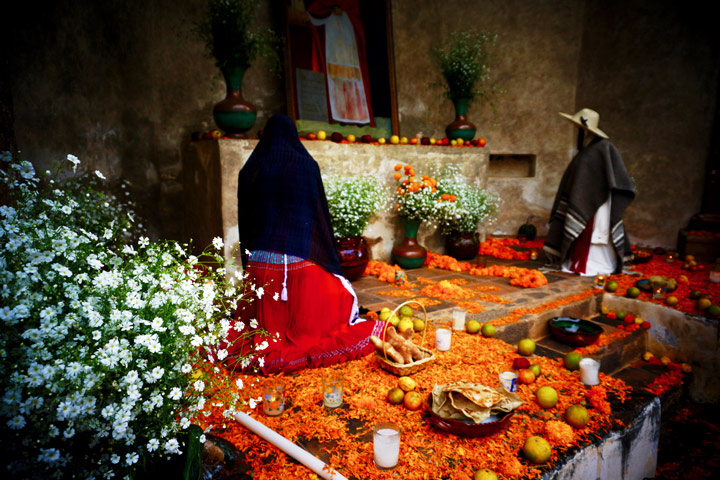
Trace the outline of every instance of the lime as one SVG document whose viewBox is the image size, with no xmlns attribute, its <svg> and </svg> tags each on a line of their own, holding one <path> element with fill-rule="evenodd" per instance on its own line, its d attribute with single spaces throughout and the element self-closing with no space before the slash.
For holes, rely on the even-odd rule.
<svg viewBox="0 0 720 480">
<path fill-rule="evenodd" d="M 536 378 L 540 377 L 541 373 L 541 368 L 539 365 L 535 364 L 531 364 L 528 368 L 535 376 Z"/>
<path fill-rule="evenodd" d="M 425 328 L 425 322 L 422 320 L 418 318 L 414 318 L 413 321 L 413 327 L 416 332 L 422 332 Z"/>
<path fill-rule="evenodd" d="M 526 356 L 532 355 L 535 351 L 536 347 L 535 343 L 529 338 L 526 338 L 519 341 L 518 346 L 518 351 L 521 355 Z"/>
<path fill-rule="evenodd" d="M 697 309 L 704 311 L 705 310 L 709 309 L 709 308 L 712 304 L 710 299 L 706 297 L 702 297 L 697 301 L 696 305 Z"/>
<path fill-rule="evenodd" d="M 390 389 L 388 393 L 388 401 L 392 404 L 397 405 L 403 403 L 404 399 L 405 393 L 402 389 L 398 387 L 393 387 L 395 388 Z"/>
<path fill-rule="evenodd" d="M 498 476 L 497 475 L 494 471 L 487 469 L 482 469 L 477 471 L 476 471 L 473 477 L 473 480 L 498 480 Z"/>
<path fill-rule="evenodd" d="M 566 367 L 570 370 L 579 370 L 579 363 L 582 357 L 579 353 L 575 352 L 570 352 L 566 354 L 564 362 Z"/>
<path fill-rule="evenodd" d="M 629 287 L 626 293 L 627 298 L 637 298 L 640 294 L 640 290 L 636 287 Z"/>
<path fill-rule="evenodd" d="M 586 408 L 580 405 L 572 405 L 566 409 L 565 414 L 565 418 L 568 424 L 575 428 L 583 428 L 589 421 L 589 416 L 588 412 Z"/>
<path fill-rule="evenodd" d="M 616 291 L 618 287 L 618 286 L 617 282 L 613 281 L 610 281 L 606 283 L 605 289 L 606 291 L 611 293 Z"/>
<path fill-rule="evenodd" d="M 711 305 L 711 306 L 707 308 L 707 313 L 712 316 L 714 316 L 716 317 L 720 315 L 720 306 L 716 305 Z"/>
<path fill-rule="evenodd" d="M 496 333 L 496 327 L 491 324 L 487 323 L 482 325 L 482 335 L 486 337 L 493 337 Z"/>
<path fill-rule="evenodd" d="M 523 452 L 526 458 L 533 463 L 538 464 L 543 464 L 550 458 L 552 451 L 549 443 L 544 438 L 537 436 L 530 436 L 525 442 L 523 448 Z"/>
<path fill-rule="evenodd" d="M 538 389 L 536 393 L 536 397 L 538 404 L 542 407 L 546 409 L 554 407 L 558 401 L 558 396 L 557 392 L 554 388 L 547 386 L 543 386 Z"/>
<path fill-rule="evenodd" d="M 471 320 L 467 322 L 466 327 L 466 331 L 471 334 L 475 334 L 479 332 L 481 328 L 481 324 L 477 321 L 475 320 Z"/>
</svg>

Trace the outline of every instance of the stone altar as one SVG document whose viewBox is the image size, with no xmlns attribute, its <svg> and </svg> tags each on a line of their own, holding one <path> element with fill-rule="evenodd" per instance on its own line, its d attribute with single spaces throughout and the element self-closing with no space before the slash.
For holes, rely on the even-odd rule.
<svg viewBox="0 0 720 480">
<path fill-rule="evenodd" d="M 257 143 L 256 139 L 221 139 L 186 142 L 182 149 L 184 200 L 184 240 L 192 242 L 195 252 L 210 244 L 214 236 L 223 238 L 225 245 L 225 258 L 231 258 L 238 244 L 238 224 L 237 183 L 238 173 L 252 152 Z M 425 174 L 434 165 L 453 163 L 469 178 L 478 179 L 483 188 L 487 185 L 488 153 L 483 148 L 475 147 L 405 145 L 381 145 L 354 143 L 336 143 L 329 141 L 302 141 L 303 145 L 318 163 L 323 175 L 334 174 L 351 176 L 370 175 L 385 181 L 389 187 L 394 186 L 393 167 L 398 163 L 411 164 L 420 175 Z M 388 211 L 379 214 L 370 224 L 364 234 L 370 246 L 373 259 L 389 261 L 393 245 L 403 234 L 395 213 Z M 426 226 L 421 226 L 418 237 L 421 244 L 432 251 L 444 252 L 443 240 L 435 230 Z M 240 206 L 240 219 L 243 214 Z"/>
</svg>

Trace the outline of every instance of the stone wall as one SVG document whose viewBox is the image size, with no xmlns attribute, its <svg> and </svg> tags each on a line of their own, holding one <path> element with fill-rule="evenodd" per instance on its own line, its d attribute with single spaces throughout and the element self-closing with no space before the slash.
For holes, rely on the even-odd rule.
<svg viewBox="0 0 720 480">
<path fill-rule="evenodd" d="M 452 105 L 429 85 L 439 78 L 429 59 L 428 50 L 456 29 L 481 28 L 498 34 L 492 73 L 502 92 L 495 97 L 495 106 L 472 104 L 468 116 L 478 127 L 478 135 L 487 138 L 486 154 L 527 155 L 528 173 L 506 177 L 505 160 L 491 161 L 488 187 L 504 199 L 496 229 L 511 234 L 532 213 L 542 235 L 560 177 L 572 154 L 575 130 L 557 114 L 591 106 L 601 113 L 601 123 L 623 155 L 639 187 L 639 196 L 626 216 L 630 236 L 645 243 L 673 246 L 679 229 L 699 207 L 718 76 L 718 43 L 702 12 L 671 1 L 525 0 L 492 1 L 488 0 L 392 0 L 392 14 L 401 134 L 441 136 L 453 116 Z M 192 132 L 213 129 L 211 106 L 223 97 L 224 84 L 201 42 L 189 32 L 203 5 L 202 0 L 141 2 L 135 1 L 74 2 L 63 0 L 42 4 L 12 4 L 8 28 L 16 136 L 24 155 L 42 168 L 72 152 L 113 179 L 128 179 L 155 236 L 178 238 L 183 230 L 181 144 Z M 260 110 L 254 133 L 272 113 L 285 111 L 284 82 L 270 74 L 263 62 L 256 63 L 247 73 L 243 92 Z M 258 28 L 281 27 L 282 0 L 263 0 L 258 10 Z"/>
</svg>

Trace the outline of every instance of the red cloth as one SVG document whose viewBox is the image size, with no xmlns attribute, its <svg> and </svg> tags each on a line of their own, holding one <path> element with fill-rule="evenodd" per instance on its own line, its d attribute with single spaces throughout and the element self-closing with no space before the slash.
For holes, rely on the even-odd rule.
<svg viewBox="0 0 720 480">
<path fill-rule="evenodd" d="M 313 262 L 304 261 L 288 265 L 287 278 L 288 301 L 283 301 L 279 298 L 284 278 L 284 265 L 249 262 L 247 271 L 255 285 L 264 285 L 264 295 L 248 304 L 239 313 L 239 319 L 248 327 L 251 319 L 257 319 L 260 328 L 267 330 L 272 335 L 279 334 L 278 340 L 274 343 L 271 338 L 257 336 L 243 345 L 236 342 L 228 348 L 230 365 L 240 367 L 236 360 L 238 354 L 245 354 L 255 345 L 268 341 L 268 348 L 258 353 L 264 356 L 264 364 L 260 369 L 265 373 L 290 372 L 305 368 L 314 368 L 327 366 L 359 358 L 372 352 L 374 348 L 369 342 L 370 334 L 380 335 L 384 322 L 366 321 L 350 325 L 349 321 L 354 299 L 352 294 L 344 288 L 340 280 Z M 233 329 L 230 334 L 237 336 L 242 333 Z M 279 299 L 273 299 L 276 291 Z"/>
<path fill-rule="evenodd" d="M 588 222 L 585 228 L 581 234 L 573 243 L 570 256 L 571 262 L 569 270 L 575 273 L 582 274 L 586 273 L 587 260 L 591 243 L 594 224 L 594 216 Z"/>
</svg>

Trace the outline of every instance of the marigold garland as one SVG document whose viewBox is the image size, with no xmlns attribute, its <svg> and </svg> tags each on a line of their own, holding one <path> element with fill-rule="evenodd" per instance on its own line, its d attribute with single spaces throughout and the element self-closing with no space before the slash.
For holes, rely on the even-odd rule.
<svg viewBox="0 0 720 480">
<path fill-rule="evenodd" d="M 469 299 L 474 297 L 475 293 L 472 291 L 454 284 L 447 280 L 442 280 L 436 284 L 425 286 L 420 290 L 420 294 L 426 296 L 437 298 L 458 300 L 463 299 Z"/>
<path fill-rule="evenodd" d="M 570 296 L 533 307 L 522 307 L 514 309 L 506 315 L 492 320 L 489 323 L 495 326 L 500 326 L 516 322 L 522 317 L 529 314 L 539 314 L 551 309 L 555 309 L 568 304 L 583 300 L 595 294 L 595 292 L 593 288 Z"/>
<path fill-rule="evenodd" d="M 531 252 L 527 251 L 520 252 L 510 248 L 510 245 L 517 246 L 521 244 L 517 239 L 511 238 L 500 239 L 490 238 L 480 244 L 479 253 L 481 255 L 491 256 L 495 258 L 513 260 L 529 260 Z"/>
<path fill-rule="evenodd" d="M 263 377 L 241 374 L 232 377 L 242 381 L 242 392 L 256 404 L 267 382 L 278 378 L 285 383 L 287 395 L 286 411 L 280 417 L 267 417 L 261 414 L 261 405 L 241 407 L 246 412 L 293 442 L 311 439 L 317 440 L 329 456 L 328 465 L 348 477 L 391 479 L 449 479 L 451 473 L 459 478 L 471 477 L 479 468 L 489 468 L 508 478 L 539 478 L 543 471 L 525 461 L 519 453 L 526 438 L 531 435 L 552 436 L 556 441 L 551 463 L 570 448 L 585 445 L 601 432 L 606 432 L 616 424 L 610 415 L 603 414 L 597 407 L 589 409 L 590 421 L 584 429 L 573 432 L 575 438 L 569 443 L 567 432 L 557 420 L 556 413 L 543 410 L 535 401 L 535 392 L 540 386 L 549 385 L 562 393 L 555 411 L 562 412 L 570 405 L 580 403 L 586 396 L 587 389 L 579 380 L 577 372 L 570 372 L 557 361 L 542 357 L 532 359 L 542 367 L 543 375 L 532 385 L 521 385 L 517 392 L 526 402 L 517 409 L 507 429 L 492 436 L 474 439 L 455 437 L 449 443 L 447 434 L 438 433 L 427 425 L 422 411 L 411 412 L 401 405 L 390 405 L 386 400 L 387 392 L 397 385 L 397 377 L 379 368 L 373 354 L 364 358 L 333 367 L 299 371 L 290 375 Z M 453 335 L 452 350 L 438 353 L 436 362 L 412 376 L 421 395 L 428 396 L 435 384 L 458 380 L 497 386 L 499 372 L 508 369 L 517 355 L 513 346 L 499 340 L 460 332 Z M 242 461 L 248 464 L 255 479 L 300 478 L 310 475 L 307 470 L 233 421 L 221 416 L 222 408 L 211 410 L 203 428 L 213 425 L 211 431 L 234 444 L 241 452 Z M 399 465 L 391 472 L 380 472 L 373 464 L 372 442 L 366 439 L 374 424 L 388 420 L 398 423 L 403 433 Z M 331 411 L 324 409 L 321 400 L 321 376 L 332 370 L 342 371 L 344 378 L 344 407 Z M 623 381 L 600 374 L 602 398 L 611 393 L 622 402 L 629 388 Z M 430 323 L 426 336 L 434 338 L 434 326 Z M 358 428 L 347 428 L 350 421 Z"/>
<path fill-rule="evenodd" d="M 563 421 L 551 420 L 546 422 L 545 427 L 546 438 L 551 445 L 570 446 L 573 444 L 575 437 L 572 427 Z"/>
</svg>

